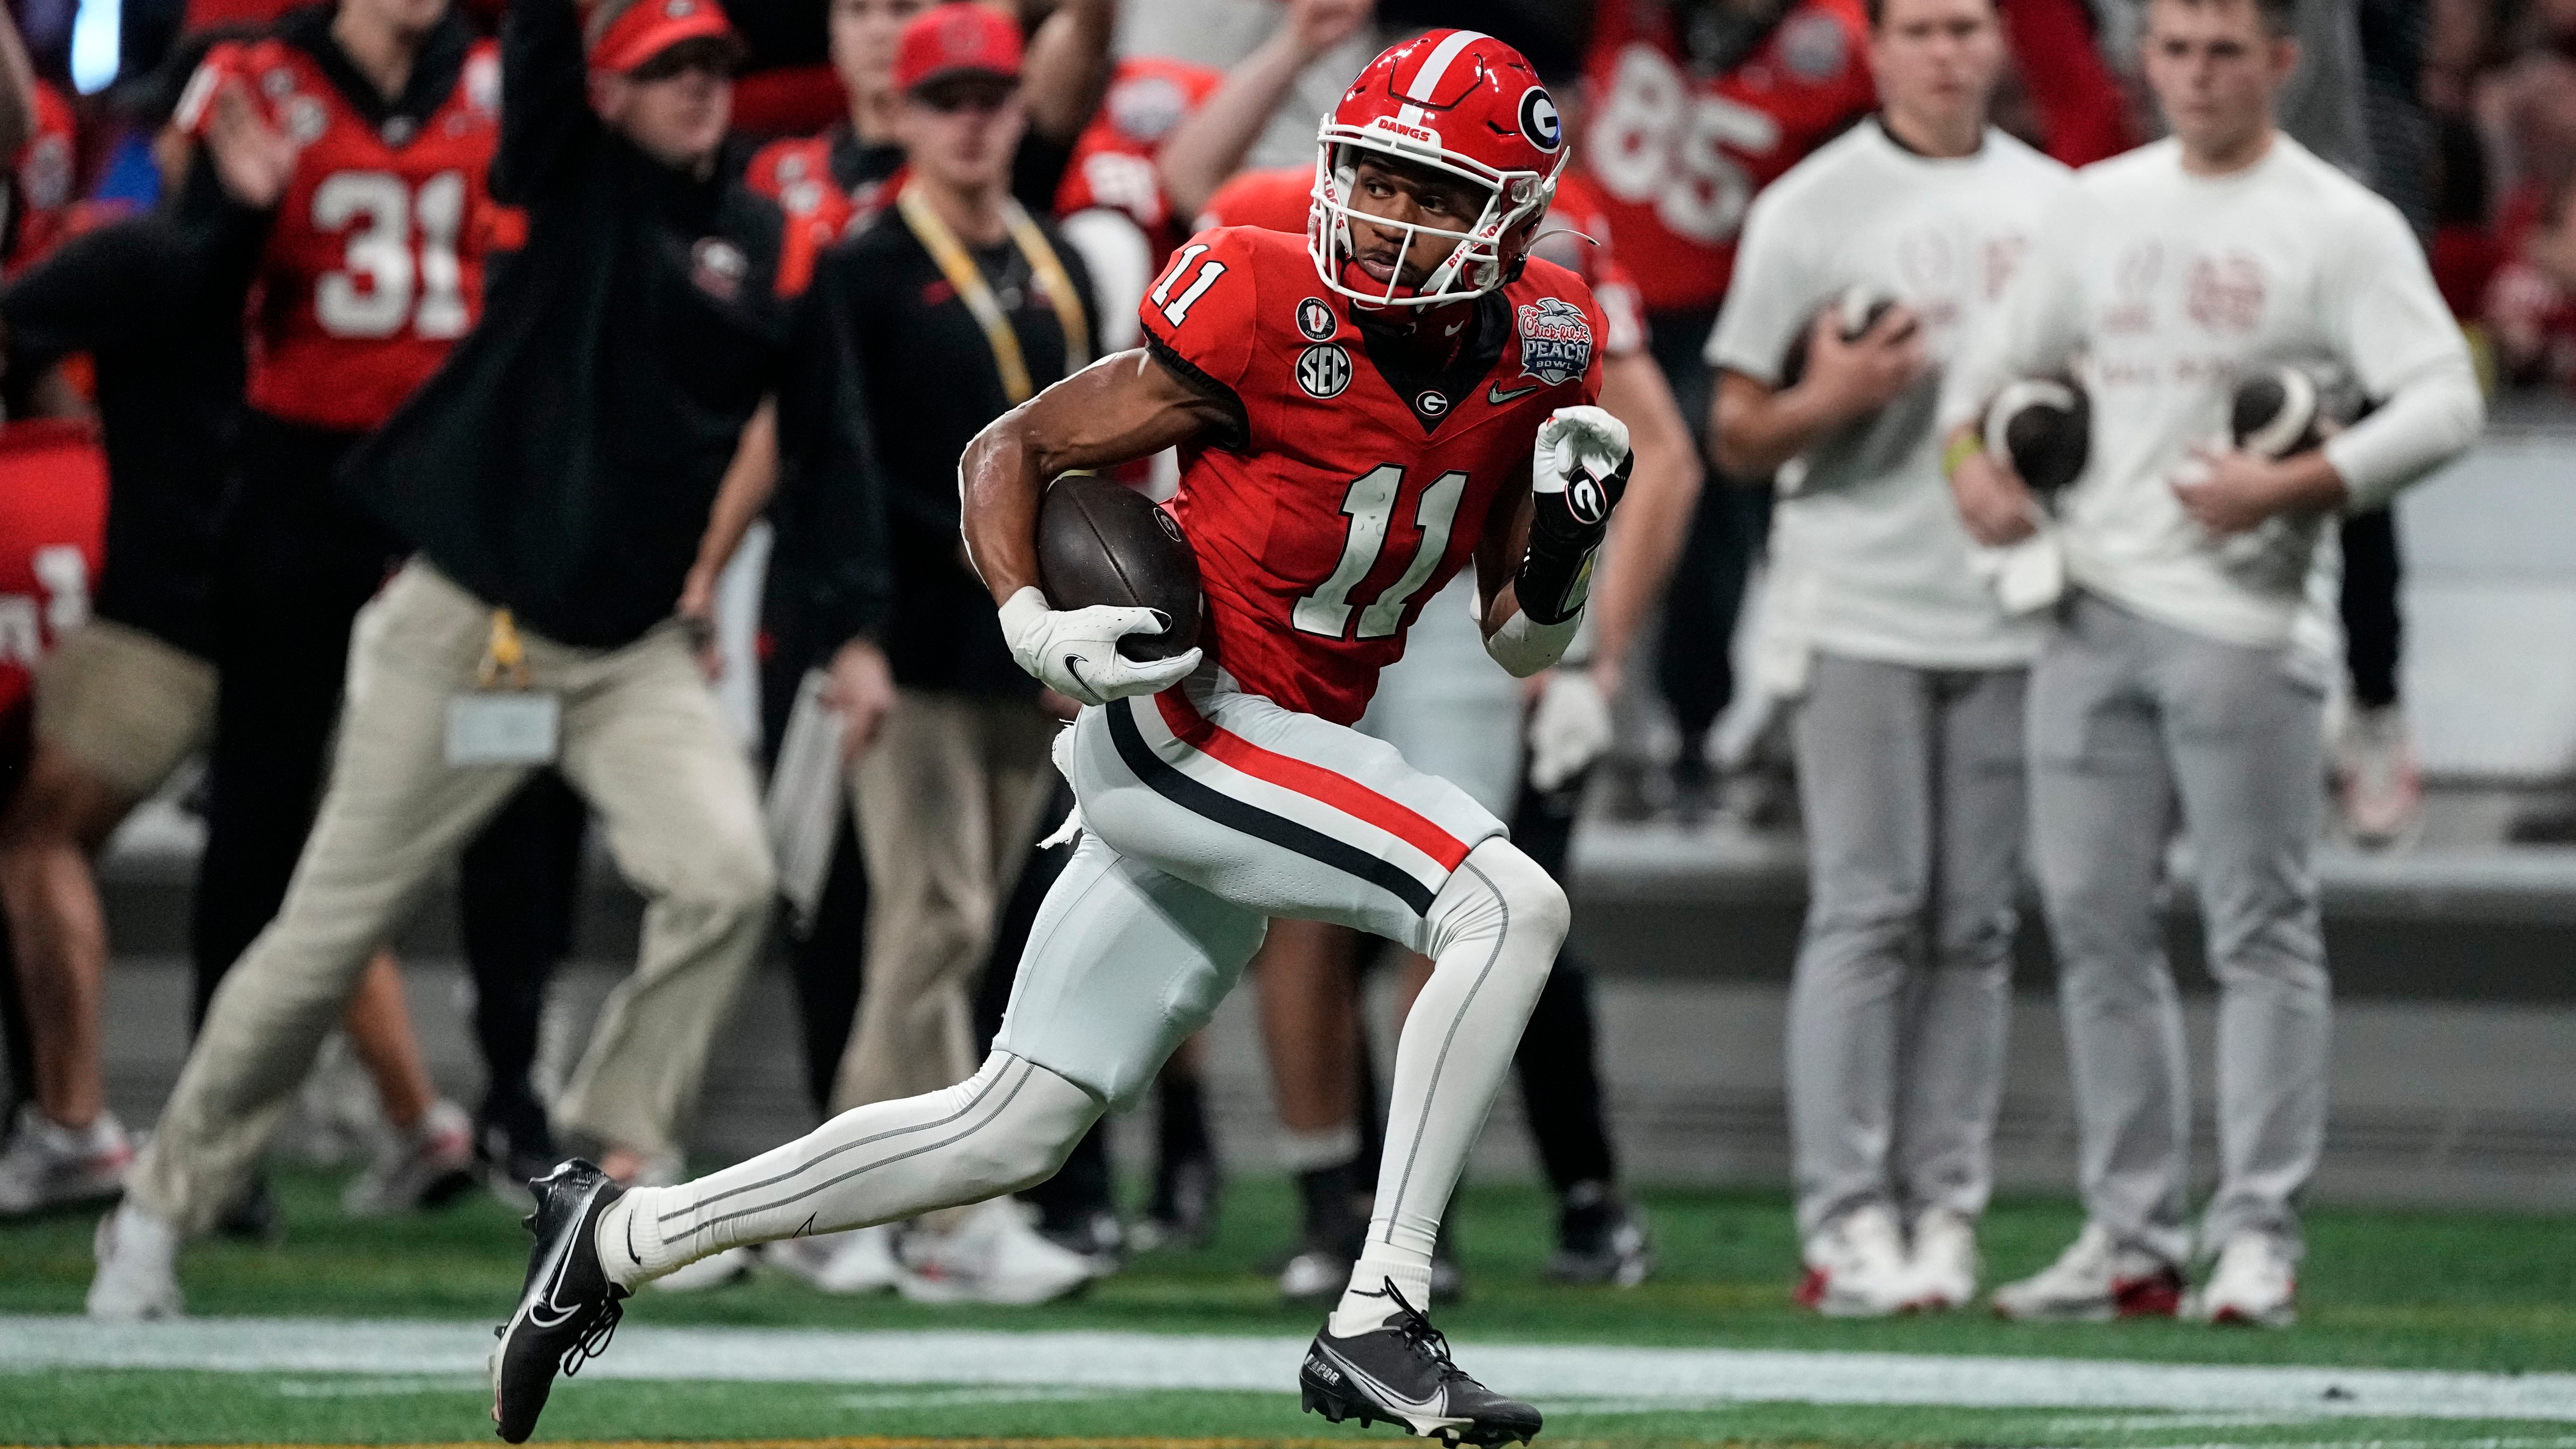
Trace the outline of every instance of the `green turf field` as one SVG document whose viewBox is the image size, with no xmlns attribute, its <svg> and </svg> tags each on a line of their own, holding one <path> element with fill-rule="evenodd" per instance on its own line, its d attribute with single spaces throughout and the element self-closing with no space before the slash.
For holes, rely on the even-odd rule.
<svg viewBox="0 0 2576 1449">
<path fill-rule="evenodd" d="M 2567 1218 L 2337 1210 L 2315 1216 L 2301 1327 L 2285 1332 L 2221 1331 L 2170 1323 L 2037 1328 L 1969 1314 L 1863 1323 L 1818 1321 L 1787 1303 L 1794 1253 L 1785 1201 L 1767 1194 L 1665 1193 L 1648 1197 L 1665 1269 L 1637 1291 L 1553 1289 L 1536 1279 L 1550 1240 L 1543 1196 L 1524 1188 L 1472 1187 L 1462 1196 L 1457 1247 L 1470 1276 L 1470 1300 L 1439 1315 L 1472 1371 L 1478 1343 L 1790 1350 L 2555 1375 L 2576 1372 L 2576 1237 Z M 544 1439 L 1033 1439 L 1063 1446 L 1156 1439 L 1268 1444 L 1349 1437 L 1297 1412 L 1290 1393 L 1105 1390 L 1074 1384 L 636 1382 L 582 1379 L 564 1385 L 544 1424 Z M 2524 1420 L 2353 1418 L 2347 1406 L 2286 1401 L 2252 1412 L 1764 1401 L 1757 1381 L 1699 1399 L 1545 1396 L 1553 1442 L 2176 1446 L 2290 1444 L 2576 1449 L 2576 1415 Z M 464 1363 L 364 1372 L 32 1367 L 0 1358 L 0 1442 L 456 1442 L 484 1437 L 485 1394 Z M 183 1274 L 195 1315 L 496 1322 L 515 1295 L 526 1241 L 503 1210 L 480 1197 L 433 1217 L 390 1226 L 340 1220 L 331 1178 L 301 1173 L 280 1179 L 291 1235 L 279 1249 L 213 1244 L 192 1250 Z M 933 1310 L 890 1299 L 834 1300 L 772 1277 L 702 1295 L 646 1294 L 629 1309 L 626 1333 L 717 1326 L 899 1330 L 1091 1330 L 1294 1338 L 1312 1330 L 1309 1316 L 1280 1308 L 1255 1266 L 1287 1239 L 1291 1198 L 1281 1183 L 1237 1184 L 1221 1241 L 1206 1252 L 1146 1257 L 1078 1302 L 1039 1310 Z M 89 1216 L 0 1229 L 0 1315 L 75 1314 L 88 1276 Z M 2015 1200 L 1998 1205 L 1986 1230 L 1993 1277 L 2013 1276 L 2046 1262 L 2078 1225 L 2071 1203 Z M 1980 1359 L 1938 1397 L 1976 1402 Z M 242 1322 L 224 1334 L 255 1343 L 261 1326 Z"/>
</svg>

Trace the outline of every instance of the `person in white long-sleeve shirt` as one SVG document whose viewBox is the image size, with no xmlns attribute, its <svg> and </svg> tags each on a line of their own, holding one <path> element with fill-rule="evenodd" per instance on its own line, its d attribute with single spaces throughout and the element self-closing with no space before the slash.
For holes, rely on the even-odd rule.
<svg viewBox="0 0 2576 1449">
<path fill-rule="evenodd" d="M 2143 63 L 2173 136 L 2080 173 L 2074 195 L 2046 224 L 2006 303 L 1949 374 L 1940 404 L 1953 492 L 1972 535 L 1997 546 L 2031 535 L 2039 518 L 2022 483 L 1975 444 L 1974 415 L 2004 381 L 2074 366 L 2092 397 L 2092 458 L 2051 523 L 2069 586 L 2032 673 L 2029 723 L 2034 857 L 2057 954 L 2079 1122 L 2085 1232 L 2052 1268 L 1994 1294 L 2007 1316 L 2056 1319 L 2163 1313 L 2279 1326 L 2292 1321 L 2302 1240 L 2296 1202 L 2322 1147 L 2330 1002 L 2313 857 L 2321 829 L 2321 717 L 2331 661 L 2294 637 L 2321 536 L 2339 512 L 2378 505 L 2471 445 L 2483 424 L 2483 405 L 2467 353 L 2406 224 L 2392 207 L 2275 129 L 2272 104 L 2297 61 L 2288 0 L 2150 0 Z M 2199 1241 L 2217 1260 L 2198 1292 L 2184 1292 L 2190 1074 L 2155 899 L 2175 807 L 2193 846 L 2210 966 L 2221 990 L 2217 1054 L 2220 1181 Z M 2379 406 L 2320 447 L 2274 461 L 2229 447 L 2229 398 L 2248 365 L 2299 355 L 2348 367 Z"/>
<path fill-rule="evenodd" d="M 1719 377 L 1713 431 L 1720 463 L 1737 476 L 1780 475 L 1762 609 L 1781 685 L 1804 691 L 1793 734 L 1812 882 L 1789 1008 L 1788 1089 L 1802 1249 L 1801 1303 L 1839 1317 L 1965 1305 L 1977 1288 L 1975 1227 L 1989 1196 L 2026 810 L 2022 742 L 2026 671 L 2044 633 L 2041 619 L 2012 616 L 1971 564 L 1971 545 L 1943 480 L 1937 367 L 1998 301 L 2041 221 L 2072 186 L 2071 172 L 1986 123 L 2007 50 L 1994 0 L 1873 0 L 1869 54 L 1882 110 L 1792 169 L 1754 201 L 1743 234 L 1736 278 L 1707 349 Z M 1858 340 L 1844 341 L 1841 297 L 1855 289 L 1896 304 Z M 1803 334 L 1809 362 L 1792 380 L 1783 360 Z"/>
</svg>

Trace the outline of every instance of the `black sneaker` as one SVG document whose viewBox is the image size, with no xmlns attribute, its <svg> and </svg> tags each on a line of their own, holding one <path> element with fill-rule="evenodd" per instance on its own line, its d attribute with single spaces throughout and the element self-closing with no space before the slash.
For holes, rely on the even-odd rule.
<svg viewBox="0 0 2576 1449">
<path fill-rule="evenodd" d="M 524 1222 L 535 1238 L 524 1294 L 508 1323 L 494 1332 L 498 1342 L 488 1361 L 494 1393 L 493 1415 L 500 1437 L 513 1444 L 525 1441 L 533 1431 L 558 1370 L 568 1377 L 605 1348 L 622 1314 L 627 1291 L 609 1282 L 593 1238 L 599 1216 L 624 1190 L 589 1162 L 574 1158 L 530 1185 L 537 1207 Z"/>
<path fill-rule="evenodd" d="M 1569 1190 L 1559 1217 L 1558 1249 L 1544 1269 L 1546 1280 L 1565 1284 L 1634 1287 L 1653 1272 L 1654 1256 L 1644 1214 L 1602 1184 L 1586 1182 Z"/>
<path fill-rule="evenodd" d="M 1496 1446 L 1515 1441 L 1526 1443 L 1542 1429 L 1542 1416 L 1536 1408 L 1491 1391 L 1455 1365 L 1444 1336 L 1388 1282 L 1384 1293 L 1396 1305 L 1397 1318 L 1381 1329 L 1347 1338 L 1334 1336 L 1328 1323 L 1311 1344 L 1300 1369 L 1301 1406 L 1337 1424 L 1355 1416 L 1363 1428 L 1378 1421 L 1401 1425 L 1418 1437 L 1439 1438 L 1452 1445 Z"/>
</svg>

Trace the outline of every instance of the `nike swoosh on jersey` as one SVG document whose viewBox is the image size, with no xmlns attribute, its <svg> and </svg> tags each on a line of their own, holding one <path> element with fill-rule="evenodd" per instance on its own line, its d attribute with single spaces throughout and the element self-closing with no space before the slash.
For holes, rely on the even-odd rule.
<svg viewBox="0 0 2576 1449">
<path fill-rule="evenodd" d="M 1498 383 L 1489 387 L 1488 400 L 1490 404 L 1500 406 L 1540 390 L 1543 385 L 1532 385 L 1507 392 L 1501 389 Z"/>
</svg>

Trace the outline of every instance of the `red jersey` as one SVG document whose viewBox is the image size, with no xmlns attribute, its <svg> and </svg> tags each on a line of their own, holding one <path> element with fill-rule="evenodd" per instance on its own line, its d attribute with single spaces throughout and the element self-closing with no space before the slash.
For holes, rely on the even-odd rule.
<svg viewBox="0 0 2576 1449">
<path fill-rule="evenodd" d="M 56 87 L 39 79 L 35 89 L 37 128 L 12 165 L 7 197 L 7 251 L 0 267 L 10 274 L 42 258 L 66 235 L 66 222 L 73 208 L 77 157 L 76 119 L 70 105 Z"/>
<path fill-rule="evenodd" d="M 1707 308 L 1721 301 L 1731 277 L 1737 235 L 1748 204 L 1758 191 L 1875 106 L 1874 85 L 1866 65 L 1867 21 L 1861 0 L 1800 0 L 1744 59 L 1722 74 L 1696 75 L 1678 34 L 1673 0 L 1601 0 L 1585 74 L 1589 104 L 1579 162 L 1597 182 L 1648 311 Z"/>
<path fill-rule="evenodd" d="M 908 174 L 894 148 L 861 146 L 846 119 L 815 136 L 777 140 L 757 150 L 745 173 L 745 185 L 778 204 L 786 219 L 777 284 L 783 296 L 800 292 L 810 280 L 815 261 L 823 250 L 865 228 L 899 193 Z"/>
<path fill-rule="evenodd" d="M 214 47 L 189 86 L 177 119 L 193 133 L 203 128 L 218 87 L 238 82 L 300 149 L 297 165 L 272 219 L 253 281 L 246 399 L 263 413 L 315 427 L 358 432 L 379 426 L 431 374 L 480 314 L 485 244 L 500 231 L 485 184 L 498 140 L 498 50 L 487 41 L 472 45 L 448 94 L 422 119 L 393 114 L 379 126 L 338 86 L 306 45 L 283 36 Z"/>
<path fill-rule="evenodd" d="M 106 465 L 90 421 L 36 418 L 0 426 L 0 714 L 15 708 L 28 697 L 33 669 L 66 632 L 88 619 L 92 585 L 100 569 L 107 486 Z"/>
<path fill-rule="evenodd" d="M 1239 407 L 1239 435 L 1198 440 L 1183 449 L 1180 489 L 1169 505 L 1198 555 L 1208 612 L 1201 640 L 1242 689 L 1339 724 L 1356 722 L 1419 611 L 1468 561 L 1495 507 L 1515 508 L 1528 479 L 1537 427 L 1557 408 L 1593 402 L 1598 395 L 1597 316 L 1589 290 L 1567 270 L 1534 258 L 1516 283 L 1470 304 L 1460 357 L 1442 371 L 1418 370 L 1361 332 L 1348 301 L 1320 284 L 1303 237 L 1247 227 L 1200 233 L 1180 250 L 1139 307 L 1150 348 L 1175 371 L 1229 392 Z"/>
<path fill-rule="evenodd" d="M 1172 217 L 1155 161 L 1164 140 L 1223 82 L 1223 71 L 1166 58 L 1139 56 L 1119 62 L 1099 110 L 1077 140 L 1054 204 L 1059 217 L 1098 206 L 1124 212 L 1145 232 L 1159 261 L 1179 242 L 1186 219 Z"/>
</svg>

